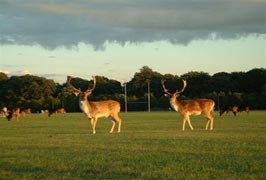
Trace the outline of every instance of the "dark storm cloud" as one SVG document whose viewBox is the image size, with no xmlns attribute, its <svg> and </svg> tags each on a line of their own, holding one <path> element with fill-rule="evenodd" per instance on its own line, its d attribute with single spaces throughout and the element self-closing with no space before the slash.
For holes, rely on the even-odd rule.
<svg viewBox="0 0 266 180">
<path fill-rule="evenodd" d="M 4 0 L 0 2 L 0 20 L 1 24 L 0 29 L 1 35 L 0 40 L 1 44 L 16 44 L 31 45 L 38 44 L 46 48 L 51 49 L 58 47 L 62 47 L 71 48 L 81 42 L 92 45 L 96 48 L 102 48 L 105 42 L 117 42 L 123 44 L 127 42 L 137 43 L 142 42 L 150 42 L 160 40 L 166 40 L 172 43 L 186 44 L 195 39 L 208 39 L 216 38 L 229 39 L 252 35 L 265 35 L 266 31 L 265 1 L 261 0 L 154 0 L 91 0 L 87 1 L 81 0 L 71 1 L 53 0 L 55 1 L 13 0 Z"/>
</svg>

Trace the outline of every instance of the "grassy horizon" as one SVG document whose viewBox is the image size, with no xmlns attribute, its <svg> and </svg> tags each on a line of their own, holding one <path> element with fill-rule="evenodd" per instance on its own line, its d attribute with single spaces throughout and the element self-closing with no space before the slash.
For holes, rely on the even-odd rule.
<svg viewBox="0 0 266 180">
<path fill-rule="evenodd" d="M 106 119 L 99 119 L 95 135 L 92 134 L 90 123 L 82 113 L 68 113 L 64 116 L 60 114 L 55 115 L 50 118 L 43 114 L 34 114 L 19 118 L 19 122 L 13 121 L 8 123 L 6 119 L 0 118 L 0 179 L 128 179 L 266 179 L 266 149 L 265 145 L 266 135 L 266 111 L 251 111 L 249 115 L 242 113 L 235 117 L 231 114 L 219 117 L 215 112 L 214 131 L 208 131 L 204 129 L 206 121 L 203 117 L 197 116 L 191 117 L 191 122 L 194 128 L 193 132 L 186 125 L 186 131 L 182 132 L 182 117 L 176 112 L 138 112 L 120 113 L 123 120 L 121 133 L 110 134 L 111 123 Z"/>
</svg>

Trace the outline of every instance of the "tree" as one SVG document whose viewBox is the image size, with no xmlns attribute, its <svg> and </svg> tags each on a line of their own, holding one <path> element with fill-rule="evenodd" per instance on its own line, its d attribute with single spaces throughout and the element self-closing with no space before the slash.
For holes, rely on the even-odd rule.
<svg viewBox="0 0 266 180">
<path fill-rule="evenodd" d="M 243 91 L 243 87 L 245 86 L 246 82 L 246 73 L 242 72 L 232 72 L 231 75 L 231 84 L 233 85 L 232 90 L 234 92 L 239 92 Z"/>
<path fill-rule="evenodd" d="M 8 80 L 8 77 L 5 73 L 1 72 L 0 73 L 0 88 L 1 86 L 0 91 L 0 107 L 6 106 L 4 104 L 4 97 L 3 99 L 4 91 L 3 90 L 7 80 Z"/>
<path fill-rule="evenodd" d="M 213 75 L 210 81 L 211 92 L 212 91 L 219 92 L 223 92 L 227 93 L 233 89 L 232 86 L 231 75 L 229 73 L 223 72 L 219 72 L 221 73 L 217 73 Z"/>
<path fill-rule="evenodd" d="M 160 86 L 160 82 L 162 78 L 162 75 L 159 73 L 154 71 L 150 68 L 148 66 L 144 66 L 139 70 L 141 71 L 137 73 L 136 72 L 134 76 L 128 84 L 128 89 L 129 95 L 133 95 L 142 96 L 146 93 L 147 93 L 148 84 L 148 80 L 150 84 L 149 84 L 151 89 L 149 90 L 152 92 L 154 92 L 155 96 L 157 96 L 162 93 L 161 92 L 158 88 Z"/>
<path fill-rule="evenodd" d="M 97 82 L 96 88 L 95 88 L 94 92 L 94 96 L 105 95 L 109 95 L 120 94 L 122 93 L 122 89 L 121 84 L 120 82 L 115 80 L 111 80 L 105 77 L 101 76 L 96 76 Z"/>
<path fill-rule="evenodd" d="M 164 97 L 161 80 L 165 80 L 166 85 L 172 93 L 177 90 L 181 89 L 183 85 L 182 79 L 187 80 L 188 86 L 181 95 L 180 99 L 207 98 L 211 98 L 215 100 L 218 108 L 218 104 L 221 106 L 234 103 L 241 103 L 244 105 L 249 105 L 251 109 L 266 109 L 266 68 L 256 68 L 246 72 L 235 72 L 229 73 L 223 72 L 219 72 L 211 76 L 207 73 L 203 72 L 189 72 L 180 76 L 171 74 L 167 74 L 163 75 L 153 70 L 147 66 L 143 66 L 140 71 L 135 73 L 132 79 L 127 83 L 128 107 L 129 110 L 147 110 L 148 95 L 151 101 L 151 109 L 169 108 L 169 104 L 168 99 Z M 78 98 L 71 93 L 66 83 L 62 84 L 57 84 L 52 80 L 41 77 L 30 75 L 8 77 L 5 73 L 0 73 L 0 105 L 10 107 L 28 107 L 32 108 L 33 112 L 39 111 L 42 109 L 48 109 L 60 107 L 64 107 L 68 111 L 79 111 Z M 96 76 L 97 84 L 93 93 L 89 98 L 92 100 L 100 100 L 111 99 L 118 100 L 121 104 L 123 109 L 124 103 L 124 89 L 119 81 L 114 80 L 101 76 Z M 89 79 L 82 79 L 77 77 L 72 79 L 72 84 L 76 87 L 84 91 L 92 87 L 92 81 Z M 149 81 L 150 94 L 148 94 L 148 83 Z"/>
<path fill-rule="evenodd" d="M 133 105 L 139 109 L 145 110 L 147 109 L 148 97 L 148 86 L 150 91 L 150 97 L 149 95 L 151 102 L 152 100 L 151 108 L 154 108 L 154 105 L 158 104 L 156 99 L 162 95 L 161 80 L 164 77 L 159 73 L 154 71 L 150 68 L 147 66 L 143 66 L 140 70 L 140 72 L 135 73 L 133 78 L 131 80 L 127 85 L 128 93 L 129 97 L 133 96 L 137 97 L 135 101 L 130 103 L 136 103 Z"/>
<path fill-rule="evenodd" d="M 212 89 L 210 89 L 210 84 L 211 76 L 208 74 L 209 73 L 192 71 L 182 75 L 181 78 L 187 80 L 187 87 L 184 93 L 185 94 L 189 95 L 192 98 L 197 98 L 204 97 L 206 93 L 208 93 L 212 92 Z"/>
<path fill-rule="evenodd" d="M 8 79 L 8 77 L 5 73 L 1 72 L 0 73 L 0 82 L 5 81 L 9 80 Z"/>
<path fill-rule="evenodd" d="M 3 89 L 3 99 L 6 104 L 9 104 L 10 107 L 29 106 L 33 104 L 37 105 L 33 107 L 31 107 L 32 109 L 37 111 L 41 110 L 44 105 L 45 99 L 48 97 L 53 97 L 54 94 L 56 90 L 56 86 L 53 80 L 49 80 L 44 78 L 31 75 L 26 75 L 22 76 L 13 76 L 11 77 L 7 80 Z"/>
<path fill-rule="evenodd" d="M 263 88 L 266 83 L 266 69 L 262 68 L 256 68 L 249 71 L 245 74 L 245 84 L 243 84 L 243 90 L 248 93 L 261 93 L 263 90 Z"/>
</svg>

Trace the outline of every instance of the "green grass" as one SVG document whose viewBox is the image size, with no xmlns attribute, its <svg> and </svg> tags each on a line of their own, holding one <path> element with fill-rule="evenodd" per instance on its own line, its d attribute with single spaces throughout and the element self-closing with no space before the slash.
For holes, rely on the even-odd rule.
<svg viewBox="0 0 266 180">
<path fill-rule="evenodd" d="M 182 118 L 179 114 L 171 112 L 159 112 L 145 113 L 141 112 L 131 113 L 120 113 L 123 120 L 121 133 L 108 134 L 112 124 L 106 119 L 99 119 L 96 132 L 93 136 L 89 121 L 82 113 L 68 113 L 65 117 L 59 114 L 50 118 L 42 114 L 33 114 L 25 117 L 21 117 L 19 122 L 9 122 L 5 119 L 0 118 L 0 179 L 102 179 L 242 179 L 266 179 L 266 111 L 251 111 L 249 116 L 243 113 L 235 117 L 231 114 L 220 117 L 215 113 L 214 131 L 204 131 L 206 120 L 202 117 L 190 117 L 195 130 L 191 131 L 187 125 L 185 132 L 181 131 L 182 125 Z"/>
</svg>

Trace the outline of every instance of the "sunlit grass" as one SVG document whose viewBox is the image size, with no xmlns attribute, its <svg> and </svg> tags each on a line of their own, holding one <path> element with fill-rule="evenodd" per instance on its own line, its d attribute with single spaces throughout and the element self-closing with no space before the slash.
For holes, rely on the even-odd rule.
<svg viewBox="0 0 266 180">
<path fill-rule="evenodd" d="M 204 131 L 206 120 L 201 117 L 192 117 L 191 121 L 195 130 L 191 131 L 187 126 L 185 132 L 181 131 L 182 118 L 179 114 L 171 112 L 159 112 L 145 113 L 141 112 L 129 113 L 120 113 L 123 120 L 121 133 L 108 134 L 112 124 L 106 119 L 99 119 L 96 132 L 93 136 L 89 121 L 80 113 L 70 113 L 65 116 L 58 114 L 50 118 L 42 114 L 34 114 L 20 118 L 19 122 L 9 122 L 5 119 L 0 119 L 0 179 L 266 179 L 266 149 L 265 145 L 266 139 L 266 111 L 256 111 L 247 115 L 243 113 L 235 117 L 231 114 L 220 117 L 216 114 L 214 131 Z"/>
</svg>

